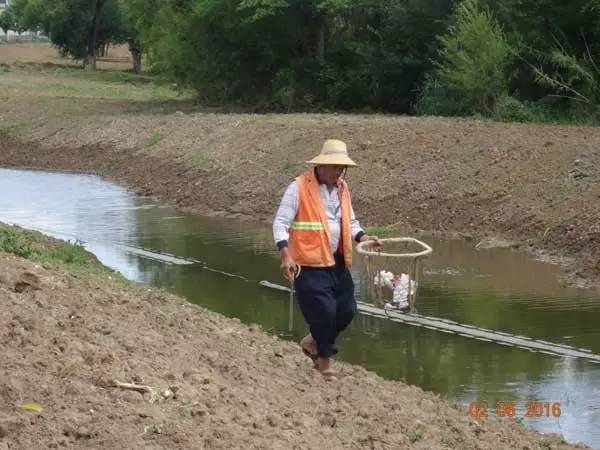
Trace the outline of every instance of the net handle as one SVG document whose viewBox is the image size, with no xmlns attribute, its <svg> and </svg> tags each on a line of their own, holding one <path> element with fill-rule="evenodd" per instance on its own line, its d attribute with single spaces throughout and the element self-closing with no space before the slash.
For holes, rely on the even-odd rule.
<svg viewBox="0 0 600 450">
<path fill-rule="evenodd" d="M 391 257 L 400 258 L 415 258 L 427 256 L 432 253 L 432 248 L 423 242 L 414 238 L 406 237 L 400 238 L 383 238 L 378 240 L 383 244 L 387 242 L 403 242 L 416 244 L 423 248 L 422 251 L 414 253 L 405 253 L 397 254 L 385 253 L 380 251 L 366 250 L 365 247 L 372 246 L 373 241 L 364 241 L 358 244 L 356 248 L 358 253 L 362 255 Z"/>
</svg>

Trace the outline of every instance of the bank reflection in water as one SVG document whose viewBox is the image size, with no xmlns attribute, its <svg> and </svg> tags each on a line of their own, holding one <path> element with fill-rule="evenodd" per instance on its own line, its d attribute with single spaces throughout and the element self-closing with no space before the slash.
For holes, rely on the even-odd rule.
<svg viewBox="0 0 600 450">
<path fill-rule="evenodd" d="M 143 207 L 139 200 L 129 194 L 125 189 L 92 176 L 21 170 L 0 169 L 0 220 L 6 223 L 13 223 L 23 227 L 40 231 L 48 235 L 73 242 L 83 242 L 88 250 L 92 252 L 107 266 L 117 268 L 129 279 L 139 279 L 141 275 L 137 269 L 138 259 L 113 244 L 134 239 L 137 226 L 137 209 Z"/>
</svg>

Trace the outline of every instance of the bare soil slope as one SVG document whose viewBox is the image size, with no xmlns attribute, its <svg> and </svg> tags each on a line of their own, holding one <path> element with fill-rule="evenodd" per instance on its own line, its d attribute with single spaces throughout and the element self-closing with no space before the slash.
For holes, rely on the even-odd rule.
<svg viewBox="0 0 600 450">
<path fill-rule="evenodd" d="M 413 449 L 558 449 L 577 448 L 564 443 L 559 436 L 542 436 L 513 421 L 473 420 L 466 415 L 466 411 L 418 388 L 385 380 L 359 367 L 339 363 L 341 378 L 332 384 L 322 380 L 296 345 L 270 336 L 255 326 L 248 326 L 194 306 L 184 300 L 158 291 L 132 287 L 106 273 L 79 277 L 59 267 L 41 265 L 0 252 L 0 418 L 0 449 L 64 448 L 133 449 L 328 448 Z M 158 401 L 151 403 L 152 396 L 116 387 L 116 381 L 146 385 L 156 390 Z M 40 415 L 17 407 L 25 402 L 35 401 L 45 409 Z"/>
</svg>

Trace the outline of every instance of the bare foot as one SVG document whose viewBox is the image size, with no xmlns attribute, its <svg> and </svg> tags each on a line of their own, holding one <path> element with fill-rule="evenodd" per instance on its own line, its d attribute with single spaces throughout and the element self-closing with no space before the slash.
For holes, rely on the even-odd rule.
<svg viewBox="0 0 600 450">
<path fill-rule="evenodd" d="M 332 366 L 331 362 L 331 358 L 325 357 L 318 357 L 317 362 L 318 369 L 321 374 L 326 381 L 333 381 L 337 380 L 336 373 Z"/>
<path fill-rule="evenodd" d="M 313 337 L 309 334 L 302 339 L 300 343 L 303 353 L 313 361 L 313 368 L 318 369 L 317 354 L 317 349 L 316 342 Z"/>
</svg>

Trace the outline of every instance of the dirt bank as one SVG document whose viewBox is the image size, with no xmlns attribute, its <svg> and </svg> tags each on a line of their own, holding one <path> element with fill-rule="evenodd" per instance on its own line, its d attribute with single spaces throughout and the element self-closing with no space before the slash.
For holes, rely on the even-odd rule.
<svg viewBox="0 0 600 450">
<path fill-rule="evenodd" d="M 0 345 L 0 449 L 62 448 L 147 449 L 311 448 L 430 449 L 550 449 L 584 448 L 565 444 L 557 435 L 542 436 L 512 420 L 470 419 L 464 407 L 453 405 L 434 395 L 398 382 L 386 381 L 359 367 L 339 363 L 340 380 L 328 384 L 317 374 L 295 344 L 269 336 L 257 326 L 248 326 L 195 306 L 164 292 L 133 286 L 106 270 L 81 273 L 57 264 L 38 264 L 0 251 Z M 155 396 L 119 388 L 116 382 L 146 385 L 155 390 Z M 18 406 L 32 401 L 44 408 L 40 414 Z"/>
<path fill-rule="evenodd" d="M 526 250 L 542 250 L 557 256 L 572 256 L 576 260 L 567 268 L 572 280 L 596 282 L 600 279 L 599 170 L 600 130 L 587 128 L 513 125 L 447 119 L 321 115 L 295 115 L 281 116 L 193 114 L 176 113 L 161 116 L 139 115 L 94 123 L 77 121 L 71 126 L 55 118 L 25 133 L 14 134 L 0 144 L 0 165 L 92 171 L 121 182 L 143 194 L 156 196 L 190 210 L 206 213 L 212 211 L 259 220 L 270 220 L 285 185 L 306 167 L 301 163 L 316 153 L 324 137 L 336 136 L 348 141 L 352 155 L 361 165 L 348 175 L 354 198 L 355 208 L 363 222 L 370 225 L 394 224 L 406 232 L 417 230 L 456 232 L 482 237 L 492 235 L 518 241 Z M 153 134 L 161 137 L 150 147 L 146 141 Z"/>
</svg>

